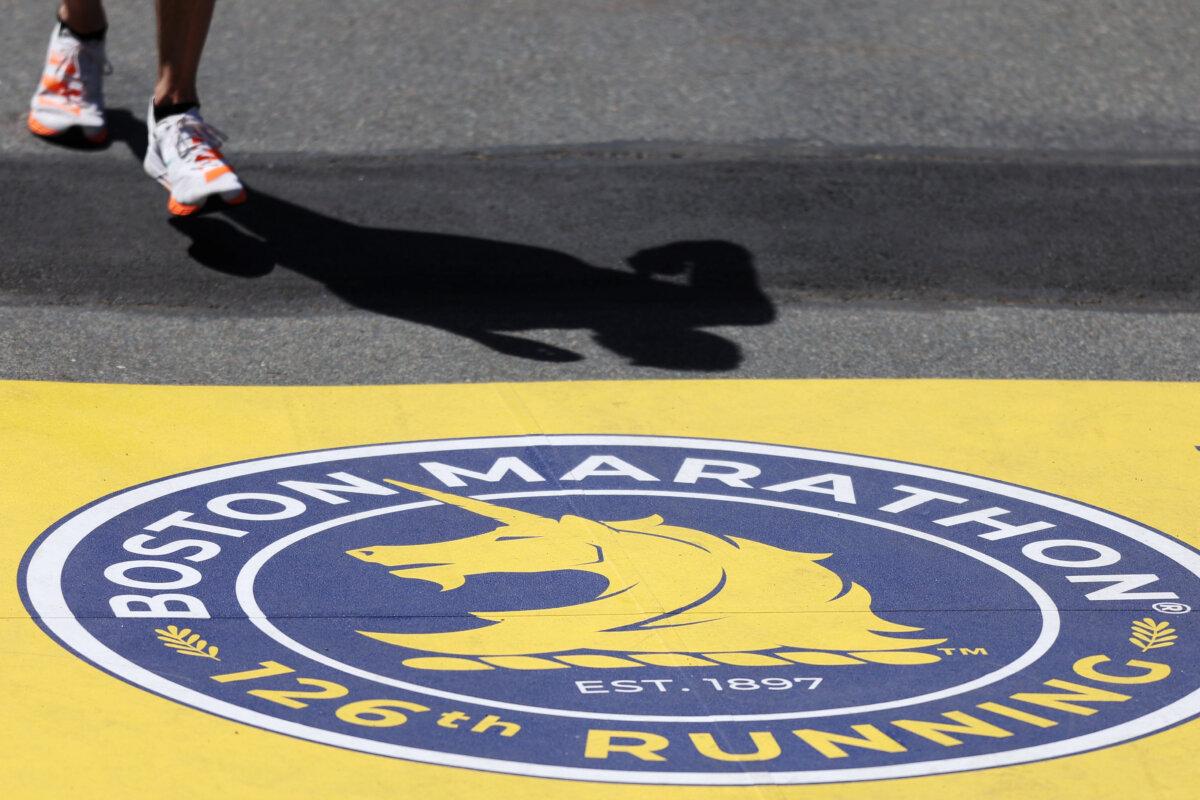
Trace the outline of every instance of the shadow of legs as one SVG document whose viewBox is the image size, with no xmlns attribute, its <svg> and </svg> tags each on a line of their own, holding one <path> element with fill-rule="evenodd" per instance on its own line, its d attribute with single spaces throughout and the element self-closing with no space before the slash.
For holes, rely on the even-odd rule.
<svg viewBox="0 0 1200 800">
<path fill-rule="evenodd" d="M 252 188 L 250 202 L 241 207 L 219 209 L 219 213 L 172 220 L 171 225 L 190 240 L 187 252 L 192 261 L 221 274 L 248 279 L 263 279 L 282 268 L 304 275 L 354 307 L 434 327 L 471 339 L 504 356 L 561 364 L 582 359 L 578 353 L 519 334 L 536 329 L 591 330 L 596 343 L 638 366 L 700 371 L 731 371 L 742 362 L 738 344 L 701 327 L 766 324 L 774 318 L 774 308 L 759 288 L 752 253 L 735 243 L 719 240 L 676 242 L 640 251 L 627 260 L 628 269 L 602 268 L 556 250 L 481 238 L 355 225 Z M 111 139 L 124 143 L 136 157 L 144 157 L 147 139 L 144 122 L 125 109 L 109 109 Z M 271 279 L 246 286 L 247 303 L 257 294 L 273 291 Z"/>
</svg>

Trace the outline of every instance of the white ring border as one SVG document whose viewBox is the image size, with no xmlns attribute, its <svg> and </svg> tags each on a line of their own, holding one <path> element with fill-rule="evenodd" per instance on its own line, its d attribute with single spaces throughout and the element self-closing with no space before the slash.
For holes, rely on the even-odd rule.
<svg viewBox="0 0 1200 800">
<path fill-rule="evenodd" d="M 860 523 L 924 540 L 971 557 L 1011 579 L 1031 596 L 1042 616 L 1042 626 L 1033 644 L 1019 657 L 997 669 L 969 681 L 925 694 L 860 706 L 765 714 L 719 715 L 647 715 L 592 712 L 524 705 L 455 693 L 398 680 L 338 661 L 294 640 L 276 627 L 261 609 L 254 595 L 254 585 L 258 572 L 275 555 L 298 541 L 350 522 L 391 513 L 438 505 L 438 501 L 419 501 L 359 512 L 313 525 L 278 539 L 255 553 L 242 568 L 236 580 L 236 596 L 249 621 L 278 644 L 306 658 L 346 674 L 412 692 L 496 708 L 560 717 L 642 722 L 733 722 L 817 718 L 863 713 L 930 702 L 981 688 L 1018 672 L 1037 661 L 1055 644 L 1060 628 L 1059 611 L 1048 594 L 1029 577 L 1000 560 L 953 541 L 907 527 L 842 512 L 766 499 L 692 492 L 640 489 L 618 490 L 567 489 L 471 495 L 481 500 L 491 500 L 562 496 L 649 496 L 724 501 L 799 511 Z"/>
<path fill-rule="evenodd" d="M 304 739 L 363 752 L 435 764 L 535 777 L 603 782 L 660 785 L 709 785 L 810 784 L 924 776 L 1039 761 L 1087 751 L 1145 736 L 1200 713 L 1200 689 L 1150 713 L 1111 728 L 1052 743 L 991 754 L 866 768 L 785 772 L 749 771 L 735 773 L 693 772 L 643 772 L 561 767 L 453 754 L 377 742 L 282 720 L 213 698 L 167 680 L 123 658 L 90 635 L 71 614 L 61 590 L 62 568 L 71 551 L 89 532 L 120 513 L 154 499 L 195 486 L 276 469 L 337 460 L 403 454 L 523 446 L 647 446 L 715 450 L 810 460 L 875 469 L 970 487 L 1050 508 L 1091 522 L 1149 547 L 1200 577 L 1200 554 L 1132 521 L 1080 503 L 980 477 L 883 459 L 803 448 L 712 439 L 649 436 L 542 434 L 360 446 L 271 457 L 206 469 L 147 484 L 112 496 L 64 520 L 43 539 L 28 561 L 25 573 L 26 594 L 41 623 L 67 647 L 113 674 L 153 692 L 225 718 Z"/>
</svg>

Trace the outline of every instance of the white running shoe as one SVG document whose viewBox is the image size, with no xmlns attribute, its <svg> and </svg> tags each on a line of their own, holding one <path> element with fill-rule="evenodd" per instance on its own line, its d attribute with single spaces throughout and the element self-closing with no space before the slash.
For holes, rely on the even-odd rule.
<svg viewBox="0 0 1200 800">
<path fill-rule="evenodd" d="M 217 195 L 229 205 L 238 205 L 247 199 L 246 191 L 219 148 L 227 137 L 202 119 L 197 108 L 155 122 L 152 102 L 147 114 L 148 142 L 144 163 L 145 171 L 169 191 L 168 211 L 175 216 L 185 216 L 197 212 L 211 196 Z"/>
<path fill-rule="evenodd" d="M 104 40 L 82 41 L 75 37 L 65 25 L 58 23 L 51 36 L 42 77 L 31 102 L 28 124 L 30 132 L 43 137 L 57 137 L 74 128 L 79 128 L 88 140 L 97 144 L 105 142 L 108 135 L 104 117 L 103 76 L 112 69 L 106 59 Z"/>
</svg>

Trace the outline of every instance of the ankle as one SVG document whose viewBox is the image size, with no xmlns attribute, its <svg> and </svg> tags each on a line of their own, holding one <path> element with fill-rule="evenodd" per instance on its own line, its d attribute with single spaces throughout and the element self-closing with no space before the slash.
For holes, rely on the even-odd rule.
<svg viewBox="0 0 1200 800">
<path fill-rule="evenodd" d="M 173 102 L 169 100 L 160 101 L 156 99 L 153 104 L 153 116 L 156 123 L 168 117 L 185 113 L 192 109 L 199 108 L 199 102 L 196 100 L 186 100 L 179 102 Z"/>
<path fill-rule="evenodd" d="M 60 8 L 56 16 L 58 22 L 62 25 L 76 38 L 82 41 L 103 41 L 108 28 L 106 19 L 102 11 L 97 14 L 87 15 L 83 17 L 76 17 L 69 14 L 65 6 Z"/>
<path fill-rule="evenodd" d="M 158 105 L 171 105 L 186 104 L 199 105 L 198 92 L 194 83 L 177 83 L 168 76 L 162 76 L 156 84 L 153 95 L 153 104 Z"/>
</svg>

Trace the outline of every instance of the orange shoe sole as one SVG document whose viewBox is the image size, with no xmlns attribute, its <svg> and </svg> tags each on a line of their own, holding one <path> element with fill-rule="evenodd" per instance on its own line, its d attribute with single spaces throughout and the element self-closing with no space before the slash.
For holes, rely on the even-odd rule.
<svg viewBox="0 0 1200 800">
<path fill-rule="evenodd" d="M 27 119 L 28 130 L 35 135 L 42 137 L 49 138 L 55 137 L 63 133 L 43 125 L 30 115 Z"/>
<path fill-rule="evenodd" d="M 192 215 L 200 209 L 201 205 L 190 205 L 181 203 L 175 199 L 172 194 L 168 200 L 167 208 L 170 213 L 175 216 L 185 216 Z"/>
<path fill-rule="evenodd" d="M 30 132 L 42 138 L 55 138 L 65 135 L 69 129 L 63 130 L 56 130 L 43 125 L 30 115 L 27 119 L 27 126 Z M 107 128 L 102 128 L 96 131 L 90 133 L 84 132 L 83 134 L 85 139 L 92 144 L 103 144 L 109 139 L 109 133 Z"/>
<path fill-rule="evenodd" d="M 167 206 L 170 213 L 175 216 L 187 216 L 196 213 L 203 205 L 190 205 L 182 203 L 176 200 L 174 195 L 170 195 Z M 227 205 L 234 206 L 240 205 L 246 202 L 248 198 L 248 192 L 244 189 L 232 198 L 228 199 L 222 198 Z"/>
</svg>

